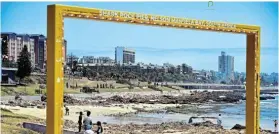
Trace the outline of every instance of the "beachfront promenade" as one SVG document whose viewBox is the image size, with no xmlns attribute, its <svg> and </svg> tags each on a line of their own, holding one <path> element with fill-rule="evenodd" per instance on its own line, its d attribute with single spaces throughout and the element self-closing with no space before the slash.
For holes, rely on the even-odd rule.
<svg viewBox="0 0 279 134">
<path fill-rule="evenodd" d="M 220 84 L 214 84 L 198 83 L 167 83 L 168 85 L 173 86 L 177 86 L 187 89 L 245 89 L 245 85 L 236 85 Z M 274 90 L 279 88 L 274 86 L 272 87 L 261 87 L 261 90 Z"/>
<path fill-rule="evenodd" d="M 243 85 L 235 85 L 219 84 L 215 84 L 199 83 L 167 83 L 168 85 L 173 86 L 177 86 L 181 87 L 185 89 L 245 89 L 245 86 Z"/>
</svg>

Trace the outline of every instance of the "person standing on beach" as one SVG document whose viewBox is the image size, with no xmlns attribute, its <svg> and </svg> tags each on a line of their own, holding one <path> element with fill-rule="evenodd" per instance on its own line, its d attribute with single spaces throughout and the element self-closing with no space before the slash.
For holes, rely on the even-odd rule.
<svg viewBox="0 0 279 134">
<path fill-rule="evenodd" d="M 80 113 L 78 122 L 79 128 L 78 126 L 79 132 L 81 132 L 82 124 L 82 117 L 83 113 L 81 111 Z"/>
<path fill-rule="evenodd" d="M 66 105 L 65 109 L 66 113 L 65 115 L 69 115 L 69 109 Z"/>
<path fill-rule="evenodd" d="M 219 114 L 219 116 L 217 118 L 217 124 L 221 126 L 222 122 L 221 118 L 221 114 Z"/>
<path fill-rule="evenodd" d="M 90 116 L 91 112 L 89 111 L 87 111 L 87 117 L 84 118 L 83 123 L 85 131 L 87 131 L 89 133 L 92 131 L 93 134 L 92 128 L 92 124 L 93 126 L 92 120 Z"/>
<path fill-rule="evenodd" d="M 278 121 L 276 120 L 274 120 L 275 131 L 273 132 L 278 132 Z"/>
</svg>

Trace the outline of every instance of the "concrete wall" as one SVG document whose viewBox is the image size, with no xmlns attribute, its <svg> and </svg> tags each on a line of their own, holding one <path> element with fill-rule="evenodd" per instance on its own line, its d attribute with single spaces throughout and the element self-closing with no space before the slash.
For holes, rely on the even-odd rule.
<svg viewBox="0 0 279 134">
<path fill-rule="evenodd" d="M 45 134 L 46 132 L 46 126 L 44 125 L 37 124 L 24 122 L 23 125 L 24 128 L 28 129 L 41 133 Z M 80 134 L 78 132 L 68 131 L 69 130 L 64 130 L 63 134 Z"/>
</svg>

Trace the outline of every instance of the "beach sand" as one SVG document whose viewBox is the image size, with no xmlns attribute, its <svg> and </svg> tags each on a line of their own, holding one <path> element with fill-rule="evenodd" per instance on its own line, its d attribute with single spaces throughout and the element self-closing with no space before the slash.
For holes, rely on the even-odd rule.
<svg viewBox="0 0 279 134">
<path fill-rule="evenodd" d="M 99 119 L 97 118 L 103 117 L 107 115 L 116 114 L 122 114 L 127 113 L 136 112 L 136 110 L 132 108 L 141 108 L 145 110 L 153 110 L 165 108 L 165 107 L 176 106 L 175 104 L 123 104 L 115 104 L 113 105 L 108 106 L 110 107 L 102 106 L 68 106 L 70 110 L 69 112 L 69 116 L 65 116 L 64 114 L 64 119 L 70 120 L 76 122 L 78 121 L 79 112 L 83 111 L 85 116 L 86 112 L 84 111 L 89 110 L 91 113 L 92 118 Z M 17 106 L 16 107 L 10 106 L 0 105 L 1 108 L 4 108 L 12 111 L 13 113 L 20 114 L 28 115 L 43 119 L 46 119 L 46 109 L 30 108 L 25 108 Z M 63 108 L 64 112 L 66 111 Z"/>
</svg>

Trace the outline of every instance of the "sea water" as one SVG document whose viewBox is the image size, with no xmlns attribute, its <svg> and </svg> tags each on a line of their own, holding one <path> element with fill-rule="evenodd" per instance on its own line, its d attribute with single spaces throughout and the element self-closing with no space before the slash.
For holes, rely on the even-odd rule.
<svg viewBox="0 0 279 134">
<path fill-rule="evenodd" d="M 196 115 L 194 114 L 187 114 L 171 113 L 173 114 L 165 113 L 139 113 L 133 116 L 125 117 L 118 117 L 116 118 L 112 117 L 106 120 L 110 123 L 121 124 L 133 123 L 138 124 L 143 124 L 147 123 L 152 124 L 156 124 L 164 122 L 173 122 L 177 121 L 188 122 L 188 121 L 191 116 L 212 117 L 217 117 L 221 112 L 222 126 L 226 129 L 230 129 L 236 124 L 245 125 L 246 104 L 244 100 L 242 103 L 236 104 L 225 104 L 220 105 L 220 113 L 211 112 L 209 113 Z M 261 100 L 260 105 L 260 127 L 263 129 L 274 130 L 274 120 L 279 118 L 278 117 L 278 94 L 277 96 L 276 94 L 275 99 L 269 100 Z M 213 123 L 216 123 L 216 120 L 212 120 Z M 206 105 L 206 107 L 210 107 L 210 105 Z M 199 123 L 201 121 L 195 120 Z"/>
<path fill-rule="evenodd" d="M 278 121 L 278 94 L 277 96 L 276 94 L 275 99 L 269 100 L 261 100 L 260 105 L 260 127 L 264 129 L 274 130 L 274 120 L 277 119 Z M 227 128 L 231 127 L 233 124 L 237 123 L 245 126 L 246 104 L 244 101 L 243 103 L 232 105 L 222 109 L 220 110 L 223 111 L 225 113 L 222 117 L 224 127 Z"/>
</svg>

